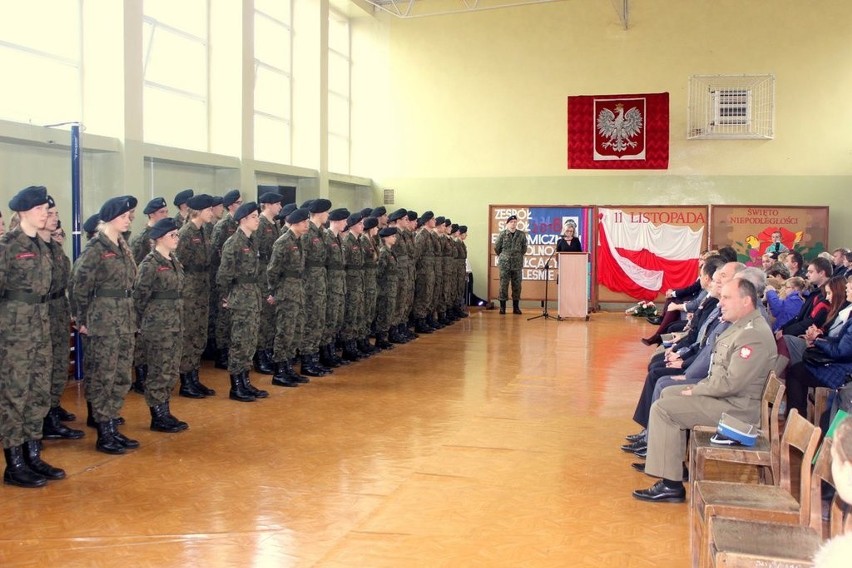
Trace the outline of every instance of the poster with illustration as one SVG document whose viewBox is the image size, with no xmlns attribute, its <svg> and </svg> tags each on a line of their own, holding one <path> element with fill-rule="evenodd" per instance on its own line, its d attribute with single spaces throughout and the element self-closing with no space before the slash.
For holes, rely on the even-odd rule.
<svg viewBox="0 0 852 568">
<path fill-rule="evenodd" d="M 762 255 L 768 254 L 775 258 L 789 251 L 800 252 L 806 261 L 814 258 L 821 252 L 828 250 L 829 206 L 741 206 L 713 205 L 711 209 L 710 237 L 712 249 L 728 245 L 736 249 L 738 260 L 749 266 L 762 267 Z"/>
</svg>

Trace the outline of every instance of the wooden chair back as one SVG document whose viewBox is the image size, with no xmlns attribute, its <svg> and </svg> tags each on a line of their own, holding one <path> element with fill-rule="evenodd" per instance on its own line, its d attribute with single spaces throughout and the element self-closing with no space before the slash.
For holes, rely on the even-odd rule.
<svg viewBox="0 0 852 568">
<path fill-rule="evenodd" d="M 825 438 L 820 448 L 812 473 L 810 496 L 811 507 L 810 508 L 810 520 L 809 527 L 819 534 L 822 534 L 822 483 L 824 482 L 833 487 L 831 446 L 833 441 L 829 438 Z"/>
<path fill-rule="evenodd" d="M 769 373 L 762 398 L 761 415 L 761 428 L 770 441 L 771 469 L 774 483 L 778 483 L 780 464 L 780 429 L 779 425 L 781 405 L 786 391 L 786 386 L 778 377 L 774 370 Z"/>
<path fill-rule="evenodd" d="M 781 442 L 780 469 L 780 487 L 789 493 L 795 495 L 792 490 L 791 458 L 794 451 L 801 455 L 801 461 L 798 497 L 801 506 L 799 510 L 799 523 L 804 526 L 809 524 L 811 508 L 811 479 L 812 475 L 811 466 L 819 441 L 821 430 L 799 414 L 794 408 L 789 414 Z"/>
</svg>

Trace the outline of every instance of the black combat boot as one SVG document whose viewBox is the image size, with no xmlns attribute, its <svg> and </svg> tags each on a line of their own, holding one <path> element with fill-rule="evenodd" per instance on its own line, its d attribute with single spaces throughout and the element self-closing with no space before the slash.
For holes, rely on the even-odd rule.
<svg viewBox="0 0 852 568">
<path fill-rule="evenodd" d="M 268 351 L 264 349 L 256 350 L 253 360 L 255 370 L 259 373 L 267 375 L 274 375 L 275 371 L 273 364 L 269 357 Z"/>
<path fill-rule="evenodd" d="M 519 301 L 513 301 L 513 314 L 518 315 L 522 315 L 522 311 L 520 309 L 519 305 Z"/>
<path fill-rule="evenodd" d="M 351 361 L 343 359 L 337 352 L 337 342 L 332 342 L 330 345 L 330 352 L 333 360 L 337 362 L 339 366 L 343 366 L 351 364 Z"/>
<path fill-rule="evenodd" d="M 136 393 L 144 395 L 145 391 L 145 383 L 147 378 L 148 368 L 148 364 L 144 364 L 134 367 L 135 375 L 135 379 L 131 386 L 131 390 Z"/>
<path fill-rule="evenodd" d="M 42 444 L 41 440 L 31 440 L 24 443 L 21 447 L 25 463 L 30 470 L 50 480 L 58 480 L 63 479 L 67 476 L 64 470 L 52 466 L 41 459 L 41 454 Z"/>
<path fill-rule="evenodd" d="M 376 339 L 375 346 L 380 349 L 385 350 L 389 350 L 394 348 L 393 344 L 387 340 L 387 333 L 377 332 L 376 335 Z"/>
<path fill-rule="evenodd" d="M 230 399 L 242 402 L 252 402 L 257 399 L 243 386 L 241 373 L 230 375 L 230 382 L 231 386 L 229 396 Z"/>
<path fill-rule="evenodd" d="M 215 390 L 206 386 L 200 382 L 199 373 L 199 369 L 192 370 L 192 380 L 194 385 L 196 389 L 206 396 L 213 396 L 216 394 Z"/>
<path fill-rule="evenodd" d="M 506 314 L 506 301 L 500 299 L 499 304 L 500 302 L 500 307 L 499 312 L 502 316 Z"/>
<path fill-rule="evenodd" d="M 344 360 L 353 362 L 361 360 L 365 355 L 359 351 L 354 340 L 349 340 L 344 343 L 343 354 L 343 358 Z"/>
<path fill-rule="evenodd" d="M 449 317 L 448 316 L 447 312 L 439 312 L 438 317 L 438 321 L 445 326 L 449 326 L 456 321 Z"/>
<path fill-rule="evenodd" d="M 417 318 L 415 322 L 415 332 L 423 334 L 430 334 L 434 332 L 434 329 L 426 324 L 425 318 Z"/>
<path fill-rule="evenodd" d="M 125 447 L 115 438 L 115 427 L 111 420 L 97 423 L 98 435 L 96 445 L 96 450 L 104 453 L 117 455 L 126 453 Z"/>
<path fill-rule="evenodd" d="M 241 374 L 242 383 L 246 390 L 252 395 L 256 398 L 267 398 L 269 395 L 268 391 L 263 390 L 255 387 L 251 384 L 249 377 L 249 370 L 244 370 Z"/>
<path fill-rule="evenodd" d="M 401 330 L 404 336 L 408 337 L 410 341 L 419 338 L 419 336 L 413 329 L 413 323 L 410 327 L 406 322 L 405 324 L 401 324 Z"/>
<path fill-rule="evenodd" d="M 369 336 L 363 338 L 356 341 L 356 344 L 359 351 L 368 357 L 374 354 L 379 351 L 370 342 Z"/>
<path fill-rule="evenodd" d="M 4 471 L 3 481 L 6 484 L 27 488 L 34 488 L 44 486 L 47 480 L 44 476 L 31 470 L 27 465 L 24 459 L 22 446 L 15 446 L 10 448 L 4 448 L 4 454 L 6 462 L 6 467 Z"/>
<path fill-rule="evenodd" d="M 220 369 L 227 370 L 228 368 L 229 348 L 217 349 L 216 357 L 214 363 L 214 367 Z"/>
<path fill-rule="evenodd" d="M 399 324 L 395 326 L 395 328 L 398 336 L 403 343 L 408 343 L 414 338 L 409 335 L 407 328 L 405 324 Z"/>
<path fill-rule="evenodd" d="M 332 353 L 330 344 L 325 344 L 320 346 L 319 355 L 319 361 L 321 365 L 330 368 L 338 367 L 339 365 L 335 360 Z"/>
<path fill-rule="evenodd" d="M 113 435 L 115 440 L 125 449 L 136 449 L 141 446 L 138 441 L 129 438 L 124 435 L 118 431 L 117 427 L 118 425 L 116 419 L 114 419 L 110 422 L 112 422 Z"/>
<path fill-rule="evenodd" d="M 398 328 L 396 326 L 392 326 L 388 331 L 387 336 L 389 342 L 396 344 L 401 344 L 405 343 L 405 340 L 399 336 Z"/>
<path fill-rule="evenodd" d="M 60 421 L 60 417 L 58 407 L 53 407 L 48 412 L 44 419 L 43 426 L 43 439 L 78 439 L 84 437 L 84 431 L 73 429 L 66 426 Z"/>
<path fill-rule="evenodd" d="M 293 366 L 295 359 L 293 360 L 288 360 L 283 363 L 285 366 L 285 371 L 292 381 L 297 383 L 304 384 L 309 383 L 310 379 L 306 377 L 301 375 L 297 372 Z"/>
<path fill-rule="evenodd" d="M 287 363 L 278 362 L 276 365 L 276 372 L 271 381 L 273 385 L 284 387 L 297 387 L 299 383 L 293 380 L 287 370 Z"/>
<path fill-rule="evenodd" d="M 464 308 L 460 306 L 456 306 L 455 308 L 457 316 L 460 318 L 465 318 L 470 317 L 468 313 Z"/>
<path fill-rule="evenodd" d="M 155 406 L 150 407 L 151 419 L 150 429 L 153 431 L 169 433 L 176 433 L 188 429 L 188 423 L 179 420 L 170 413 L 169 401 Z"/>
<path fill-rule="evenodd" d="M 67 411 L 60 405 L 55 407 L 60 421 L 65 422 L 71 422 L 76 420 L 76 415 Z"/>
<path fill-rule="evenodd" d="M 430 312 L 430 314 L 427 319 L 428 324 L 436 330 L 439 330 L 444 328 L 445 326 L 441 323 L 439 319 L 436 319 Z"/>
<path fill-rule="evenodd" d="M 180 382 L 179 395 L 184 397 L 198 399 L 205 398 L 206 395 L 197 388 L 193 379 L 193 372 L 187 373 L 180 373 L 179 378 Z"/>
<path fill-rule="evenodd" d="M 311 355 L 313 363 L 316 367 L 320 369 L 327 374 L 333 374 L 332 368 L 328 367 L 321 363 L 319 351 Z"/>
</svg>

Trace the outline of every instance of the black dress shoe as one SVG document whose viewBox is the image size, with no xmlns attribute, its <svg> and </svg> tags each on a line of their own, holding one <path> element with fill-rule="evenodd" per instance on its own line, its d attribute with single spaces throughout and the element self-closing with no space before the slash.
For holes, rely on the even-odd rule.
<svg viewBox="0 0 852 568">
<path fill-rule="evenodd" d="M 649 346 L 653 345 L 657 346 L 661 344 L 662 342 L 661 338 L 657 335 L 656 335 L 649 338 L 642 338 L 641 341 L 643 344 Z"/>
<path fill-rule="evenodd" d="M 668 488 L 661 479 L 648 489 L 640 490 L 635 490 L 633 493 L 634 498 L 645 501 L 654 502 L 665 502 L 680 503 L 685 501 L 686 492 L 684 487 L 681 485 L 676 488 Z"/>
<path fill-rule="evenodd" d="M 647 449 L 647 441 L 644 439 L 629 443 L 621 446 L 622 451 L 630 453 L 635 453 Z"/>
<path fill-rule="evenodd" d="M 634 455 L 639 458 L 644 459 L 647 457 L 647 448 L 644 448 L 644 449 L 634 452 Z"/>
<path fill-rule="evenodd" d="M 647 321 L 653 325 L 659 325 L 662 323 L 663 317 L 664 316 L 647 316 Z"/>
<path fill-rule="evenodd" d="M 640 433 L 634 434 L 626 436 L 626 440 L 631 443 L 641 440 L 647 440 L 647 430 L 643 429 Z"/>
</svg>

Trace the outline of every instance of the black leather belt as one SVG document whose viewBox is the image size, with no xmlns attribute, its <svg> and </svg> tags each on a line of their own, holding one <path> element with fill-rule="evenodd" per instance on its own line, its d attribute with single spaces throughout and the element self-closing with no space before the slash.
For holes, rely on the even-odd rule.
<svg viewBox="0 0 852 568">
<path fill-rule="evenodd" d="M 132 295 L 132 290 L 124 289 L 99 289 L 94 292 L 94 297 L 113 298 L 130 298 Z"/>
<path fill-rule="evenodd" d="M 283 276 L 286 277 L 299 278 L 303 275 L 300 271 L 290 270 L 286 270 L 288 271 L 284 271 Z"/>
<path fill-rule="evenodd" d="M 325 268 L 326 264 L 323 262 L 310 261 L 306 261 L 305 265 L 306 267 L 319 268 Z"/>
<path fill-rule="evenodd" d="M 163 291 L 153 292 L 150 299 L 161 300 L 174 300 L 181 299 L 181 293 L 172 289 L 171 291 Z"/>
<path fill-rule="evenodd" d="M 210 270 L 209 269 L 208 267 L 196 267 L 184 266 L 184 272 L 189 273 L 206 273 Z"/>
<path fill-rule="evenodd" d="M 257 278 L 254 276 L 240 276 L 242 277 L 237 277 L 235 280 L 236 284 L 257 284 Z"/>
<path fill-rule="evenodd" d="M 8 300 L 19 301 L 30 304 L 39 304 L 44 303 L 49 300 L 49 295 L 41 295 L 29 292 L 6 290 L 2 296 L 2 300 Z"/>
</svg>

